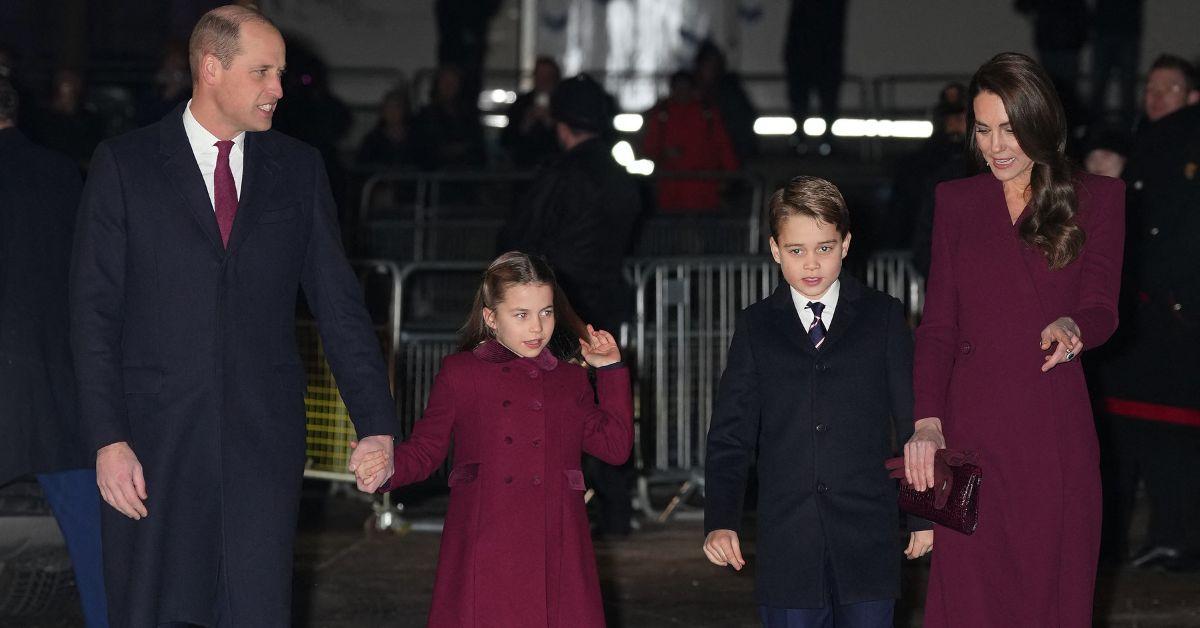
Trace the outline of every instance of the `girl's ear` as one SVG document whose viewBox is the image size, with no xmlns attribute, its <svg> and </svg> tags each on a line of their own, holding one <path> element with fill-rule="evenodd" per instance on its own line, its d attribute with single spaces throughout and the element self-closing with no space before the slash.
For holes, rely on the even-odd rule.
<svg viewBox="0 0 1200 628">
<path fill-rule="evenodd" d="M 496 314 L 494 310 L 485 306 L 483 309 L 483 319 L 486 326 L 493 331 L 496 329 Z"/>
</svg>

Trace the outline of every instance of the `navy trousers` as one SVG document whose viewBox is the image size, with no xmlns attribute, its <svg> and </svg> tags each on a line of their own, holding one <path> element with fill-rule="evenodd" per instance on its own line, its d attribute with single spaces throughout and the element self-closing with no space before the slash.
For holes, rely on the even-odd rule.
<svg viewBox="0 0 1200 628">
<path fill-rule="evenodd" d="M 874 600 L 848 604 L 839 604 L 835 581 L 831 565 L 827 562 L 825 569 L 828 586 L 827 605 L 822 608 L 812 608 L 794 609 L 759 606 L 759 614 L 764 628 L 892 628 L 894 624 L 894 599 Z"/>
<path fill-rule="evenodd" d="M 72 563 L 76 583 L 87 628 L 107 628 L 108 624 L 103 572 L 100 527 L 100 511 L 101 503 L 94 469 L 82 469 L 41 474 L 37 474 L 38 481 L 55 517 L 65 540 Z"/>
</svg>

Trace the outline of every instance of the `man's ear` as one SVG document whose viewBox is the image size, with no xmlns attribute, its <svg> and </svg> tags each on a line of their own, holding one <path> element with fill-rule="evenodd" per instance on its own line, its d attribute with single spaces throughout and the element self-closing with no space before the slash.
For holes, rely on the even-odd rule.
<svg viewBox="0 0 1200 628">
<path fill-rule="evenodd" d="M 199 67 L 200 73 L 199 79 L 209 85 L 215 84 L 218 80 L 219 74 L 224 68 L 218 58 L 214 55 L 210 53 L 206 53 L 202 57 Z"/>
</svg>

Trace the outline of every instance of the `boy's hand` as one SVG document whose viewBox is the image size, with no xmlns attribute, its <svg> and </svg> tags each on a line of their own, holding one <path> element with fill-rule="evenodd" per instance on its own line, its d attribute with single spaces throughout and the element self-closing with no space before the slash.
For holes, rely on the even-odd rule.
<svg viewBox="0 0 1200 628">
<path fill-rule="evenodd" d="M 915 559 L 923 556 L 931 552 L 933 548 L 934 531 L 932 530 L 910 532 L 910 540 L 907 548 L 904 553 L 909 560 Z"/>
<path fill-rule="evenodd" d="M 581 350 L 582 356 L 588 364 L 594 368 L 598 368 L 619 362 L 621 358 L 618 345 L 613 337 L 609 332 L 602 330 L 595 330 L 590 323 L 587 327 L 590 343 L 580 339 Z"/>
<path fill-rule="evenodd" d="M 719 566 L 732 566 L 736 571 L 740 571 L 746 564 L 742 556 L 738 536 L 735 531 L 720 528 L 709 533 L 703 546 L 704 553 L 712 563 Z"/>
</svg>

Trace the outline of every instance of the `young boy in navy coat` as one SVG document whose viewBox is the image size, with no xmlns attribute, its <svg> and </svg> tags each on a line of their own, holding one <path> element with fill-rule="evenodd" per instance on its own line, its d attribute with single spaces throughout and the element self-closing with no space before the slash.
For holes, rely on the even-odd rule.
<svg viewBox="0 0 1200 628">
<path fill-rule="evenodd" d="M 748 469 L 756 448 L 759 485 L 756 601 L 766 627 L 892 627 L 894 599 L 900 594 L 897 487 L 883 466 L 895 443 L 905 443 L 912 433 L 912 339 L 901 302 L 839 272 L 851 241 L 848 210 L 838 188 L 821 178 L 797 176 L 770 198 L 771 252 L 786 281 L 770 296 L 740 312 L 708 435 L 706 472 L 705 553 L 711 562 L 739 570 L 745 565 L 739 542 Z M 932 551 L 932 530 L 912 531 L 905 554 L 911 559 Z M 931 527 L 920 520 L 910 522 L 909 529 Z"/>
</svg>

